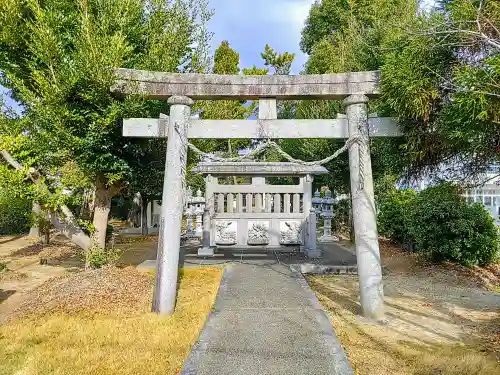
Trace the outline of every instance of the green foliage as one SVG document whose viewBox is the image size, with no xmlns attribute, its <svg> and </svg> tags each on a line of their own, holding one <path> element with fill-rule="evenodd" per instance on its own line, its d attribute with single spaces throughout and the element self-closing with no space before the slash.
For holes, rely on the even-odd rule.
<svg viewBox="0 0 500 375">
<path fill-rule="evenodd" d="M 393 36 L 385 45 L 386 50 L 382 72 L 382 99 L 401 120 L 402 129 L 408 138 L 404 153 L 409 155 L 410 169 L 416 171 L 433 171 L 445 160 L 459 159 L 462 166 L 459 171 L 474 177 L 480 174 L 488 164 L 500 160 L 500 135 L 498 126 L 500 118 L 500 36 L 498 25 L 500 21 L 500 2 L 491 0 L 453 0 L 441 2 L 442 6 L 426 14 L 421 15 L 408 24 L 407 31 Z"/>
<path fill-rule="evenodd" d="M 411 210 L 411 220 L 410 233 L 413 237 L 419 250 L 434 261 L 450 260 L 467 266 L 488 264 L 492 262 L 498 251 L 498 234 L 492 217 L 481 205 L 468 205 L 456 187 L 450 184 L 441 184 L 426 189 L 417 196 Z"/>
<path fill-rule="evenodd" d="M 269 69 L 261 68 L 257 68 L 255 65 L 251 68 L 246 68 L 242 69 L 243 74 L 246 75 L 267 75 L 269 71 L 267 70 Z"/>
<path fill-rule="evenodd" d="M 95 269 L 100 268 L 106 265 L 114 264 L 119 258 L 121 254 L 119 250 L 114 248 L 112 249 L 104 249 L 97 247 L 92 247 L 85 252 L 86 263 L 90 268 Z"/>
<path fill-rule="evenodd" d="M 79 219 L 77 221 L 79 226 L 86 235 L 91 236 L 95 231 L 95 227 L 91 220 Z"/>
<path fill-rule="evenodd" d="M 28 232 L 30 227 L 30 218 L 32 205 L 30 200 L 6 194 L 0 189 L 0 235 L 5 235 L 24 234 Z"/>
<path fill-rule="evenodd" d="M 31 223 L 37 228 L 40 233 L 40 234 L 47 235 L 53 227 L 52 223 L 49 219 L 46 212 L 32 212 Z"/>
<path fill-rule="evenodd" d="M 290 54 L 287 52 L 280 54 L 268 45 L 266 45 L 263 53 L 261 53 L 261 57 L 264 61 L 264 65 L 274 68 L 274 74 L 279 75 L 286 75 L 290 74 L 291 66 L 295 58 L 295 54 Z"/>
<path fill-rule="evenodd" d="M 222 41 L 221 45 L 216 49 L 214 57 L 214 64 L 213 73 L 216 74 L 233 74 L 231 75 L 239 74 L 239 63 L 240 55 L 233 49 L 229 45 L 229 41 Z"/>
<path fill-rule="evenodd" d="M 0 164 L 0 234 L 23 234 L 28 232 L 31 221 L 32 197 L 34 194 L 33 186 L 25 181 L 25 175 L 21 172 L 11 169 L 5 164 Z"/>
<path fill-rule="evenodd" d="M 306 72 L 318 74 L 377 69 L 381 65 L 383 58 L 380 48 L 384 40 L 392 37 L 403 30 L 406 23 L 409 18 L 415 17 L 417 9 L 417 0 L 359 0 L 355 1 L 335 0 L 322 0 L 313 5 L 302 32 L 301 49 L 311 57 L 306 64 Z"/>
<path fill-rule="evenodd" d="M 403 244 L 415 244 L 416 250 L 434 262 L 447 261 L 456 262 L 466 266 L 478 265 L 482 266 L 492 263 L 498 254 L 499 244 L 498 231 L 494 223 L 493 217 L 479 204 L 468 205 L 462 196 L 459 188 L 448 183 L 443 183 L 428 188 L 417 194 L 412 190 L 394 191 L 379 203 L 378 226 L 381 234 Z"/>
<path fill-rule="evenodd" d="M 351 199 L 340 199 L 334 207 L 334 218 L 332 221 L 332 232 L 347 235 L 348 238 L 352 240 L 354 239 L 354 234 L 352 230 L 352 218 Z"/>
<path fill-rule="evenodd" d="M 412 238 L 409 232 L 412 224 L 411 221 L 412 216 L 411 214 L 413 203 L 418 193 L 410 189 L 408 190 L 397 190 L 395 189 L 382 199 L 378 200 L 378 210 L 377 221 L 379 234 L 399 243 L 404 244 L 410 243 Z"/>
<path fill-rule="evenodd" d="M 14 97 L 25 106 L 24 124 L 33 140 L 28 150 L 42 149 L 41 154 L 53 155 L 58 150 L 66 155 L 66 160 L 74 160 L 82 172 L 92 181 L 102 176 L 111 184 L 127 182 L 132 172 L 130 164 L 139 146 L 122 137 L 120 119 L 133 116 L 158 116 L 164 104 L 139 98 L 120 99 L 111 94 L 110 87 L 114 80 L 113 67 L 121 67 L 168 71 L 200 70 L 201 56 L 208 42 L 204 26 L 210 15 L 203 0 L 181 0 L 173 2 L 162 0 L 142 0 L 78 1 L 66 0 L 30 1 L 7 0 L 0 3 L 0 65 L 2 84 L 13 90 Z M 17 153 L 15 157 L 29 168 L 34 164 Z"/>
<path fill-rule="evenodd" d="M 132 141 L 122 136 L 121 119 L 129 117 L 159 117 L 160 112 L 165 112 L 164 102 L 144 99 L 138 96 L 119 97 L 110 90 L 115 81 L 114 68 L 131 68 L 172 72 L 201 72 L 207 69 L 206 54 L 210 36 L 205 26 L 211 16 L 206 0 L 91 0 L 85 1 L 63 0 L 4 0 L 0 4 L 0 84 L 11 89 L 14 97 L 24 108 L 22 120 L 2 114 L 0 130 L 17 141 L 6 149 L 26 168 L 35 167 L 44 177 L 48 188 L 42 188 L 35 199 L 54 210 L 63 203 L 71 203 L 61 184 L 74 184 L 72 191 L 82 190 L 77 174 L 49 181 L 50 174 L 57 174 L 71 161 L 79 167 L 75 171 L 86 177 L 80 181 L 95 184 L 102 196 L 112 196 L 138 180 L 158 182 L 157 172 L 146 159 L 152 159 L 150 142 Z M 96 216 L 96 240 L 103 247 L 106 217 Z M 96 200 L 103 212 L 109 212 L 109 200 Z M 138 163 L 137 154 L 144 155 Z M 153 171 L 149 175 L 138 171 Z"/>
</svg>

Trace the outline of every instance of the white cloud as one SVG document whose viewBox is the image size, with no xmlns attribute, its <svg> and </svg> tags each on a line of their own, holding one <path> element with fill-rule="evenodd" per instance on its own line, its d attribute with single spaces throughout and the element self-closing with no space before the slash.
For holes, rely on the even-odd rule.
<svg viewBox="0 0 500 375">
<path fill-rule="evenodd" d="M 305 21 L 309 13 L 311 6 L 315 1 L 313 0 L 283 0 L 279 1 L 273 2 L 272 11 L 271 10 L 270 15 L 275 22 L 285 23 L 298 30 L 302 30 Z"/>
</svg>

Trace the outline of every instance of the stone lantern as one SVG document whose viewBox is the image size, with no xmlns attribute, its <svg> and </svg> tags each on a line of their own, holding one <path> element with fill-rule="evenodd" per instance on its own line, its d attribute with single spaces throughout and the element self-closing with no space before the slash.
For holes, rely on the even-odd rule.
<svg viewBox="0 0 500 375">
<path fill-rule="evenodd" d="M 319 218 L 322 211 L 323 200 L 320 196 L 320 194 L 319 190 L 316 190 L 312 199 L 312 205 L 316 213 L 317 220 Z"/>
<path fill-rule="evenodd" d="M 332 228 L 333 207 L 336 202 L 334 198 L 332 198 L 332 194 L 329 189 L 325 191 L 325 197 L 322 201 L 322 210 L 321 217 L 323 217 L 324 223 L 324 234 L 317 240 L 320 242 L 335 242 L 339 239 L 331 233 Z"/>
</svg>

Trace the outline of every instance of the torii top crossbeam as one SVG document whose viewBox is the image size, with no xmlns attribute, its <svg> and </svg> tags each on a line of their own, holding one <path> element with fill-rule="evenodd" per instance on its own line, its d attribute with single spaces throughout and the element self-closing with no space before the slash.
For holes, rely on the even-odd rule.
<svg viewBox="0 0 500 375">
<path fill-rule="evenodd" d="M 115 74 L 117 79 L 111 90 L 119 95 L 128 94 L 140 94 L 151 99 L 165 100 L 174 95 L 183 95 L 195 100 L 202 99 L 206 100 L 241 99 L 253 100 L 266 97 L 278 99 L 294 100 L 307 99 L 342 99 L 349 95 L 361 93 L 369 97 L 377 96 L 379 92 L 380 73 L 376 71 L 357 72 L 319 75 L 302 75 L 292 76 L 268 75 L 252 76 L 156 72 L 128 69 L 116 69 Z"/>
</svg>

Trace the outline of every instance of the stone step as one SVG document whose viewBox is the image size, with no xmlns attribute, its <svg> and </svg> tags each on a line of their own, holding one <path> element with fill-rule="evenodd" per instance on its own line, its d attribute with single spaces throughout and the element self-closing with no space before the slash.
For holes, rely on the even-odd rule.
<svg viewBox="0 0 500 375">
<path fill-rule="evenodd" d="M 358 272 L 358 267 L 355 265 L 348 266 L 330 265 L 326 265 L 310 263 L 304 263 L 300 264 L 294 264 L 290 265 L 291 271 L 296 271 L 305 274 L 335 274 L 339 275 L 344 274 L 349 274 L 356 275 Z"/>
</svg>

